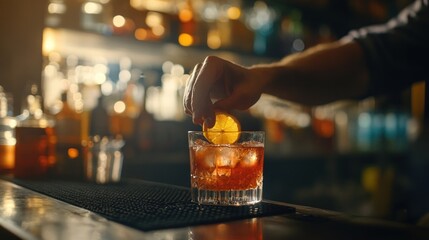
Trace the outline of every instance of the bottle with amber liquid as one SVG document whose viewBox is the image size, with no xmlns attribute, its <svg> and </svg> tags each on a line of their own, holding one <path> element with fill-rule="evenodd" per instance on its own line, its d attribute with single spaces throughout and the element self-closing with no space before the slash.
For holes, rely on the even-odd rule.
<svg viewBox="0 0 429 240">
<path fill-rule="evenodd" d="M 26 97 L 22 114 L 17 117 L 17 126 L 15 130 L 16 138 L 15 161 L 15 166 L 14 175 L 18 178 L 44 178 L 49 177 L 56 162 L 55 150 L 56 146 L 55 119 L 45 114 L 42 109 L 42 101 L 41 97 L 38 93 L 38 89 L 37 85 L 32 85 L 30 92 Z"/>
<path fill-rule="evenodd" d="M 15 132 L 16 122 L 15 118 L 11 116 L 10 106 L 12 105 L 6 94 L 0 85 L 0 174 L 7 174 L 11 173 L 15 165 L 15 161 L 14 157 L 16 140 L 15 137 Z"/>
<path fill-rule="evenodd" d="M 55 174 L 60 178 L 71 179 L 77 179 L 75 180 L 83 179 L 83 163 L 85 154 L 86 141 L 88 137 L 88 129 L 85 123 L 85 111 L 73 107 L 68 101 L 67 92 L 61 94 L 62 109 L 55 116 L 55 132 L 57 136 L 57 141 L 56 152 L 57 162 Z"/>
</svg>

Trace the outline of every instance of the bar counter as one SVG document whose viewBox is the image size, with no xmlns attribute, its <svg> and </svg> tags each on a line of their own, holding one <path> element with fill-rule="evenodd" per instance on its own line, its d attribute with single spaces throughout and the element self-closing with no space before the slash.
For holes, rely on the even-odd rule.
<svg viewBox="0 0 429 240">
<path fill-rule="evenodd" d="M 329 211 L 310 207 L 293 205 L 265 200 L 264 203 L 280 207 L 287 207 L 293 211 L 276 215 L 246 218 L 228 221 L 220 221 L 216 223 L 204 223 L 186 226 L 144 231 L 110 220 L 90 210 L 73 205 L 49 196 L 26 188 L 6 179 L 1 179 L 0 187 L 0 239 L 113 239 L 190 239 L 194 240 L 205 239 L 339 239 L 429 239 L 429 228 L 375 219 L 351 216 L 337 212 Z M 175 189 L 176 186 L 169 185 L 167 189 Z M 157 183 L 149 183 L 145 184 L 157 186 Z"/>
</svg>

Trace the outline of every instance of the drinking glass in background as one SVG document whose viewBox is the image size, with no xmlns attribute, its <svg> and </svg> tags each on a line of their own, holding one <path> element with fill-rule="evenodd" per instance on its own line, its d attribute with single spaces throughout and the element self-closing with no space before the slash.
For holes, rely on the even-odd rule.
<svg viewBox="0 0 429 240">
<path fill-rule="evenodd" d="M 125 143 L 121 137 L 93 136 L 95 137 L 91 137 L 88 143 L 88 150 L 84 165 L 85 176 L 86 180 L 102 184 L 108 183 L 119 182 L 121 178 L 123 159 L 123 154 L 121 150 Z"/>
<path fill-rule="evenodd" d="M 43 112 L 42 107 L 43 102 L 40 93 L 38 85 L 32 83 L 29 87 L 29 91 L 25 98 L 22 113 L 16 117 L 17 123 L 15 131 L 16 140 L 14 176 L 18 178 L 33 178 L 31 179 L 51 177 L 53 169 L 56 164 L 56 157 L 55 152 L 57 139 L 54 128 L 55 126 L 55 119 L 51 116 Z"/>
<path fill-rule="evenodd" d="M 188 131 L 188 138 L 190 157 L 191 183 L 191 191 L 192 201 L 202 204 L 217 205 L 250 205 L 262 201 L 263 177 L 264 149 L 265 132 L 260 131 L 223 132 L 220 134 L 239 134 L 238 140 L 231 144 L 214 144 L 209 142 L 205 137 L 203 131 Z"/>
</svg>

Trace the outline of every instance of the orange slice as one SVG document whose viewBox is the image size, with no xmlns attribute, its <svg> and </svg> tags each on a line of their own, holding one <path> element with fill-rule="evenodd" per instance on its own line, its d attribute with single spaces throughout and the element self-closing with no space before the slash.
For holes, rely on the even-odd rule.
<svg viewBox="0 0 429 240">
<path fill-rule="evenodd" d="M 239 134 L 240 128 L 240 124 L 238 120 L 233 116 L 224 112 L 216 112 L 216 117 L 215 124 L 212 128 L 208 128 L 204 123 L 203 126 L 203 134 L 211 143 L 216 144 L 230 144 L 234 143 L 238 140 L 240 133 Z"/>
</svg>

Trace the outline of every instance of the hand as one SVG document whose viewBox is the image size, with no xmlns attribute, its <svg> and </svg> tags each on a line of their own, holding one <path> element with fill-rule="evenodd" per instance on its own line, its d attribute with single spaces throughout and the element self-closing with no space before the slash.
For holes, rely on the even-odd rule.
<svg viewBox="0 0 429 240">
<path fill-rule="evenodd" d="M 192 115 L 193 123 L 202 125 L 205 121 L 208 127 L 213 127 L 215 118 L 215 110 L 229 111 L 234 110 L 244 110 L 255 104 L 261 95 L 263 86 L 261 82 L 251 68 L 246 68 L 217 57 L 211 56 L 207 56 L 203 63 L 197 64 L 194 68 L 188 81 L 185 90 L 183 102 L 186 114 Z"/>
</svg>

